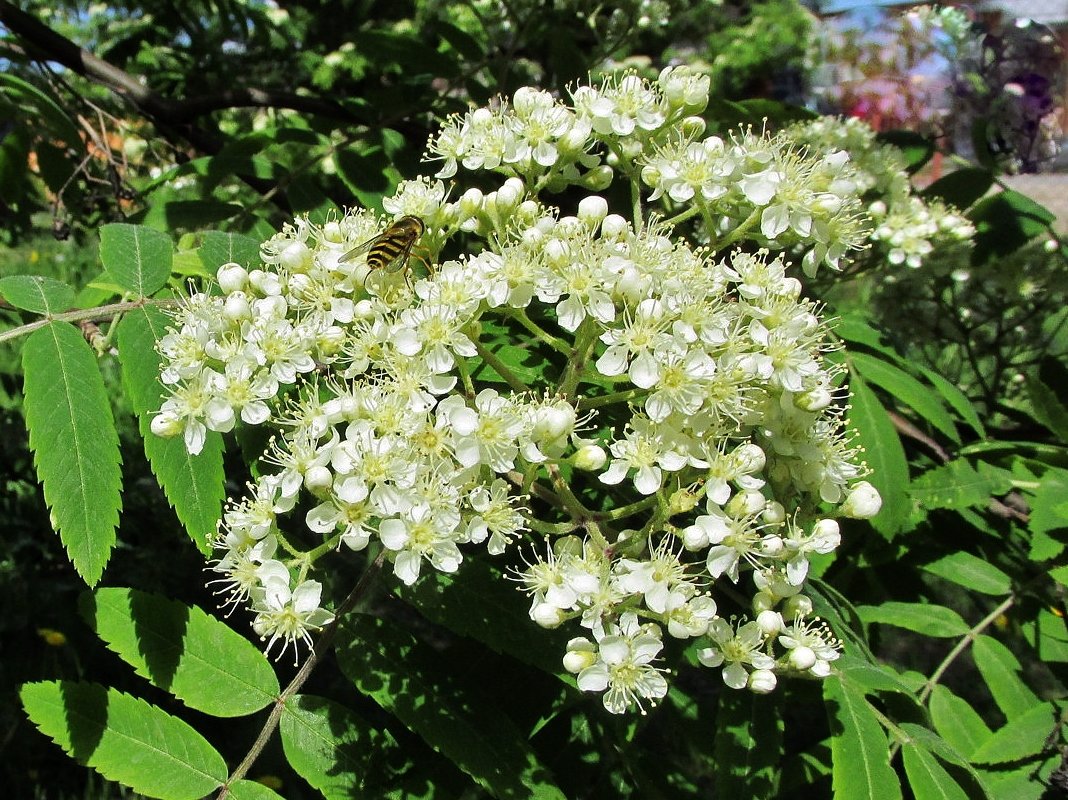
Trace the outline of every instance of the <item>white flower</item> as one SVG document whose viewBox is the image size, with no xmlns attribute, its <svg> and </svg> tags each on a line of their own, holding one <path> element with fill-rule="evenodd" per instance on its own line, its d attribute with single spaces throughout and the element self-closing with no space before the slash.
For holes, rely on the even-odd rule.
<svg viewBox="0 0 1068 800">
<path fill-rule="evenodd" d="M 383 545 L 394 554 L 394 573 L 406 585 L 412 584 L 418 577 L 422 560 L 426 559 L 439 571 L 450 573 L 457 571 L 462 560 L 462 555 L 456 543 L 459 515 L 452 516 L 433 512 L 428 504 L 418 504 L 402 517 L 384 519 L 378 529 Z"/>
<path fill-rule="evenodd" d="M 257 613 L 253 623 L 253 628 L 261 638 L 269 640 L 266 649 L 269 653 L 276 640 L 284 640 L 279 657 L 292 645 L 296 654 L 297 641 L 302 641 L 310 647 L 312 643 L 310 632 L 316 631 L 333 620 L 333 614 L 320 607 L 322 587 L 318 581 L 306 581 L 290 589 L 288 574 L 283 578 L 276 573 L 267 577 L 262 586 L 252 590 L 253 608 Z"/>
<path fill-rule="evenodd" d="M 766 640 L 757 622 L 749 622 L 742 624 L 736 629 L 723 619 L 717 618 L 711 622 L 708 635 L 712 641 L 712 645 L 699 651 L 698 658 L 703 665 L 710 667 L 723 666 L 722 677 L 727 686 L 734 689 L 745 688 L 749 681 L 750 670 L 772 670 L 775 665 L 774 659 L 762 651 Z"/>
<path fill-rule="evenodd" d="M 602 635 L 596 636 L 597 661 L 579 672 L 577 680 L 579 688 L 584 691 L 605 692 L 602 703 L 610 713 L 622 713 L 635 704 L 643 714 L 642 700 L 650 700 L 654 706 L 667 692 L 667 683 L 660 670 L 651 664 L 663 647 L 658 628 L 653 625 L 641 626 L 635 613 L 625 613 L 617 624 L 608 626 Z"/>
</svg>

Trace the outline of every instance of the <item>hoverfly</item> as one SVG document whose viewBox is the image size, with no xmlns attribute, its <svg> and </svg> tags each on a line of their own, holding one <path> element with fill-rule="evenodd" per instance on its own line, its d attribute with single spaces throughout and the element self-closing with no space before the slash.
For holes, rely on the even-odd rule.
<svg viewBox="0 0 1068 800">
<path fill-rule="evenodd" d="M 391 223 L 383 232 L 361 244 L 340 257 L 339 262 L 350 261 L 366 253 L 366 262 L 369 274 L 375 270 L 382 269 L 389 273 L 395 273 L 405 269 L 415 242 L 421 236 L 425 229 L 424 223 L 418 217 L 406 215 Z"/>
</svg>

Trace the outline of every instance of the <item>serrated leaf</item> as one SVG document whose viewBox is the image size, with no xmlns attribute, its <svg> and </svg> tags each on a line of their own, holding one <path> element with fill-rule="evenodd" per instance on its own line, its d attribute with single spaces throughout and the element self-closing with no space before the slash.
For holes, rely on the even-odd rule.
<svg viewBox="0 0 1068 800">
<path fill-rule="evenodd" d="M 858 613 L 866 623 L 881 623 L 903 628 L 929 636 L 943 638 L 962 636 L 968 633 L 970 627 L 955 611 L 941 606 L 923 603 L 885 602 L 879 605 L 857 606 Z"/>
<path fill-rule="evenodd" d="M 284 798 L 272 789 L 261 783 L 250 780 L 241 780 L 229 786 L 229 793 L 228 797 L 234 800 L 284 800 Z"/>
<path fill-rule="evenodd" d="M 165 285 L 170 273 L 173 247 L 170 237 L 164 233 L 150 228 L 124 223 L 116 223 L 103 226 L 100 230 L 100 260 L 110 277 L 125 290 L 141 297 L 149 297 Z"/>
<path fill-rule="evenodd" d="M 1050 735 L 1056 733 L 1060 723 L 1057 709 L 1048 703 L 1040 703 L 1034 707 L 1011 720 L 1004 726 L 993 733 L 991 737 L 971 755 L 971 760 L 977 763 L 994 764 L 1001 764 L 1029 758 L 1042 752 Z"/>
<path fill-rule="evenodd" d="M 206 555 L 211 551 L 210 540 L 214 535 L 225 497 L 225 476 L 223 470 L 223 439 L 218 433 L 208 432 L 202 452 L 194 456 L 187 452 L 182 437 L 162 438 L 152 433 L 150 427 L 152 414 L 159 410 L 163 397 L 163 388 L 159 380 L 160 358 L 155 348 L 156 342 L 164 335 L 169 319 L 158 309 L 146 306 L 127 313 L 119 324 L 117 342 L 124 384 L 132 406 L 136 414 L 148 461 L 167 498 L 194 544 Z"/>
<path fill-rule="evenodd" d="M 720 695 L 716 720 L 716 732 L 714 742 L 714 763 L 719 765 L 715 777 L 716 797 L 770 798 L 776 794 L 778 773 L 783 755 L 782 749 L 783 725 L 781 713 L 770 698 L 743 692 L 725 692 Z"/>
<path fill-rule="evenodd" d="M 952 418 L 946 409 L 928 387 L 914 377 L 898 367 L 878 358 L 863 353 L 853 352 L 849 356 L 851 364 L 860 372 L 867 381 L 879 386 L 890 394 L 893 398 L 913 410 L 940 432 L 952 441 L 959 444 L 960 439 Z"/>
<path fill-rule="evenodd" d="M 278 696 L 279 686 L 275 673 L 261 651 L 249 641 L 223 623 L 198 608 L 156 595 L 125 588 L 108 588 L 81 595 L 79 606 L 81 614 L 110 649 L 156 686 L 174 695 L 188 706 L 213 716 L 232 717 L 250 714 L 268 705 Z"/>
<path fill-rule="evenodd" d="M 25 400 L 24 410 L 37 472 L 55 526 L 77 571 L 90 586 L 100 579 L 114 544 L 121 503 L 121 480 L 119 443 L 108 398 L 92 349 L 73 326 L 63 323 L 51 323 L 27 336 L 22 355 Z"/>
<path fill-rule="evenodd" d="M 338 659 L 342 670 L 357 688 L 419 735 L 432 747 L 497 796 L 527 797 L 548 800 L 564 797 L 546 768 L 539 764 L 532 751 L 524 744 L 525 738 L 498 706 L 479 705 L 476 698 L 466 698 L 456 675 L 443 675 L 438 658 L 396 625 L 361 615 L 349 618 L 342 626 L 343 640 L 338 649 Z"/>
<path fill-rule="evenodd" d="M 940 735 L 957 750 L 965 756 L 970 756 L 992 736 L 992 732 L 974 709 L 964 700 L 954 694 L 944 686 L 939 685 L 934 688 L 930 698 L 929 708 L 933 724 Z"/>
<path fill-rule="evenodd" d="M 214 275 L 219 267 L 228 263 L 236 263 L 244 267 L 260 263 L 260 243 L 257 239 L 240 234 L 217 231 L 210 231 L 203 234 L 203 241 L 199 249 L 201 262 L 206 270 Z"/>
<path fill-rule="evenodd" d="M 1011 590 L 1011 578 L 1003 571 L 986 561 L 966 552 L 956 552 L 923 567 L 924 570 L 957 584 L 981 593 L 997 596 L 1007 595 Z"/>
<path fill-rule="evenodd" d="M 1036 644 L 1036 652 L 1039 659 L 1044 662 L 1068 662 L 1068 634 L 1063 619 L 1047 609 L 1040 609 L 1033 623 L 1034 635 L 1027 631 L 1025 624 L 1025 635 Z"/>
<path fill-rule="evenodd" d="M 17 275 L 0 279 L 0 295 L 14 307 L 35 313 L 54 315 L 68 310 L 75 304 L 75 290 L 66 283 L 44 276 L 30 275 Z"/>
<path fill-rule="evenodd" d="M 870 800 L 877 797 L 881 800 L 899 800 L 902 796 L 898 777 L 891 767 L 887 739 L 881 724 L 860 690 L 839 676 L 833 675 L 824 680 L 824 694 L 832 731 L 831 744 L 833 762 L 832 779 L 835 800 Z"/>
<path fill-rule="evenodd" d="M 933 370 L 921 366 L 920 370 L 942 396 L 953 410 L 975 431 L 978 436 L 985 438 L 986 434 L 985 429 L 974 405 L 960 389 Z"/>
<path fill-rule="evenodd" d="M 898 675 L 889 666 L 872 664 L 864 661 L 846 652 L 835 663 L 838 670 L 844 675 L 857 687 L 866 694 L 890 691 L 902 694 L 911 700 L 915 700 L 913 690 L 902 681 Z"/>
<path fill-rule="evenodd" d="M 972 771 L 968 759 L 937 734 L 929 729 L 914 723 L 903 722 L 899 724 L 899 729 L 908 735 L 910 741 L 917 746 L 922 747 L 932 754 L 936 755 L 944 761 Z"/>
<path fill-rule="evenodd" d="M 869 480 L 878 490 L 882 498 L 882 509 L 872 521 L 873 527 L 888 539 L 900 530 L 909 512 L 909 505 L 905 489 L 909 481 L 908 466 L 900 439 L 885 409 L 863 379 L 853 370 L 850 381 L 851 403 L 848 417 L 850 425 L 857 431 L 858 439 L 864 450 L 864 458 L 872 470 Z"/>
<path fill-rule="evenodd" d="M 280 723 L 281 740 L 287 760 L 296 772 L 327 798 L 381 797 L 385 788 L 367 780 L 370 774 L 383 771 L 378 767 L 384 760 L 382 749 L 397 749 L 399 744 L 387 733 L 378 731 L 352 711 L 328 699 L 305 695 L 287 699 Z"/>
<path fill-rule="evenodd" d="M 905 744 L 902 748 L 903 762 L 910 787 L 916 800 L 969 800 L 969 796 L 931 754 L 924 749 L 911 744 Z"/>
<path fill-rule="evenodd" d="M 977 638 L 973 644 L 973 653 L 975 662 L 998 706 L 1010 721 L 1025 714 L 1040 702 L 1036 695 L 1027 687 L 1020 677 L 1021 667 L 1015 656 L 1000 641 L 984 635 Z"/>
<path fill-rule="evenodd" d="M 862 345 L 867 348 L 875 351 L 900 364 L 906 363 L 904 358 L 895 349 L 888 335 L 883 331 L 877 328 L 869 317 L 856 311 L 852 311 L 833 321 L 833 332 L 843 340 Z M 850 356 L 856 351 L 850 347 Z"/>
<path fill-rule="evenodd" d="M 19 693 L 26 712 L 35 725 L 80 763 L 90 766 L 106 778 L 119 782 L 144 795 L 169 800 L 196 800 L 220 786 L 227 776 L 227 768 L 222 758 L 202 736 L 186 723 L 138 698 L 94 684 L 64 681 L 25 684 Z"/>
<path fill-rule="evenodd" d="M 929 509 L 960 509 L 988 504 L 992 496 L 1005 492 L 1011 484 L 1003 475 L 991 470 L 981 474 L 967 459 L 959 458 L 927 471 L 914 479 L 908 493 L 922 506 Z"/>
<path fill-rule="evenodd" d="M 1035 419 L 1048 429 L 1064 443 L 1068 443 L 1068 410 L 1054 391 L 1035 376 L 1028 376 L 1025 385 Z"/>
</svg>

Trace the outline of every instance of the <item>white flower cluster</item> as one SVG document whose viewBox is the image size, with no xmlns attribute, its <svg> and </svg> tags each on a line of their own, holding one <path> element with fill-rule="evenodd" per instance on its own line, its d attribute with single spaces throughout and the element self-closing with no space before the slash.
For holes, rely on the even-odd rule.
<svg viewBox="0 0 1068 800">
<path fill-rule="evenodd" d="M 903 157 L 895 147 L 877 142 L 875 131 L 862 120 L 822 117 L 813 121 L 797 124 L 786 130 L 784 135 L 816 152 L 829 153 L 848 152 L 855 167 L 854 176 L 859 194 L 867 200 L 867 211 L 875 226 L 870 238 L 878 246 L 882 256 L 893 266 L 902 265 L 918 269 L 935 250 L 959 250 L 970 242 L 975 232 L 974 226 L 958 211 L 937 200 L 926 200 L 912 193 Z"/>
<path fill-rule="evenodd" d="M 454 201 L 440 182 L 408 181 L 383 206 L 393 214 L 417 214 L 426 226 L 417 253 L 432 269 L 369 270 L 364 259 L 340 259 L 388 225 L 368 212 L 355 211 L 321 226 L 301 219 L 262 245 L 260 265 L 225 264 L 217 273 L 221 294 L 196 294 L 175 316 L 175 328 L 159 343 L 169 394 L 152 426 L 160 435 L 183 435 L 191 452 L 202 447 L 207 430 L 227 432 L 240 421 L 276 431 L 263 461 L 273 467 L 223 515 L 215 571 L 232 602 L 251 602 L 260 636 L 293 644 L 329 620 L 314 573 L 339 546 L 384 552 L 398 580 L 412 584 L 426 568 L 455 573 L 469 544 L 499 554 L 528 531 L 552 542 L 514 574 L 531 598 L 530 618 L 548 628 L 573 620 L 588 633 L 572 640 L 564 660 L 583 690 L 604 692 L 604 705 L 615 713 L 663 698 L 667 687 L 659 657 L 664 637 L 701 638 L 700 659 L 733 687 L 769 692 L 782 672 L 826 676 L 838 646 L 802 591 L 813 555 L 831 553 L 841 540 L 835 516 L 870 517 L 881 503 L 841 425 L 840 370 L 826 361 L 827 331 L 783 260 L 765 251 L 736 252 L 724 258 L 690 246 L 667 224 L 613 214 L 602 196 L 586 196 L 569 216 L 543 205 L 538 195 L 546 179 L 582 165 L 586 146 L 561 146 L 573 130 L 611 142 L 615 154 L 639 153 L 651 130 L 700 103 L 700 82 L 668 72 L 655 90 L 636 79 L 574 92 L 579 111 L 564 109 L 534 90 L 518 95 L 512 112 L 475 112 L 437 140 L 456 143 L 449 165 L 514 172 L 496 191 L 466 190 Z M 723 619 L 715 594 L 721 581 L 747 586 L 751 577 L 752 600 Z M 640 167 L 625 154 L 616 165 L 638 189 Z M 834 183 L 809 167 L 822 192 Z M 466 254 L 439 260 L 446 243 Z"/>
<path fill-rule="evenodd" d="M 649 202 L 660 200 L 674 214 L 681 205 L 691 205 L 685 216 L 699 216 L 705 227 L 702 236 L 719 248 L 745 237 L 779 250 L 803 249 L 802 267 L 810 276 L 823 262 L 836 269 L 845 253 L 861 248 L 866 233 L 853 166 L 844 150 L 810 156 L 787 136 L 741 132 L 727 142 L 716 136 L 701 138 L 705 125 L 697 115 L 709 101 L 709 79 L 682 67 L 664 69 L 655 83 L 632 74 L 606 79 L 599 87 L 581 85 L 572 92 L 570 106 L 546 92 L 524 88 L 495 110 L 482 108 L 449 121 L 429 149 L 445 162 L 437 177 L 452 177 L 460 164 L 471 170 L 493 170 L 525 179 L 536 195 L 543 187 L 556 192 L 571 183 L 595 191 L 605 187 L 617 171 L 633 180 L 638 176 L 652 190 Z"/>
</svg>

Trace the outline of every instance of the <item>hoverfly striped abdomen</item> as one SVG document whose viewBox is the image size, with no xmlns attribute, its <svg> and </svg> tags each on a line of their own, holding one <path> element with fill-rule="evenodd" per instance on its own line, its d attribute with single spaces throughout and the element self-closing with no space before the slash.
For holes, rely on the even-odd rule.
<svg viewBox="0 0 1068 800">
<path fill-rule="evenodd" d="M 392 223 L 381 233 L 341 256 L 340 262 L 350 261 L 366 253 L 366 261 L 368 272 L 381 269 L 391 273 L 403 270 L 407 265 L 413 246 L 425 229 L 425 225 L 419 218 L 408 215 L 400 218 Z"/>
</svg>

